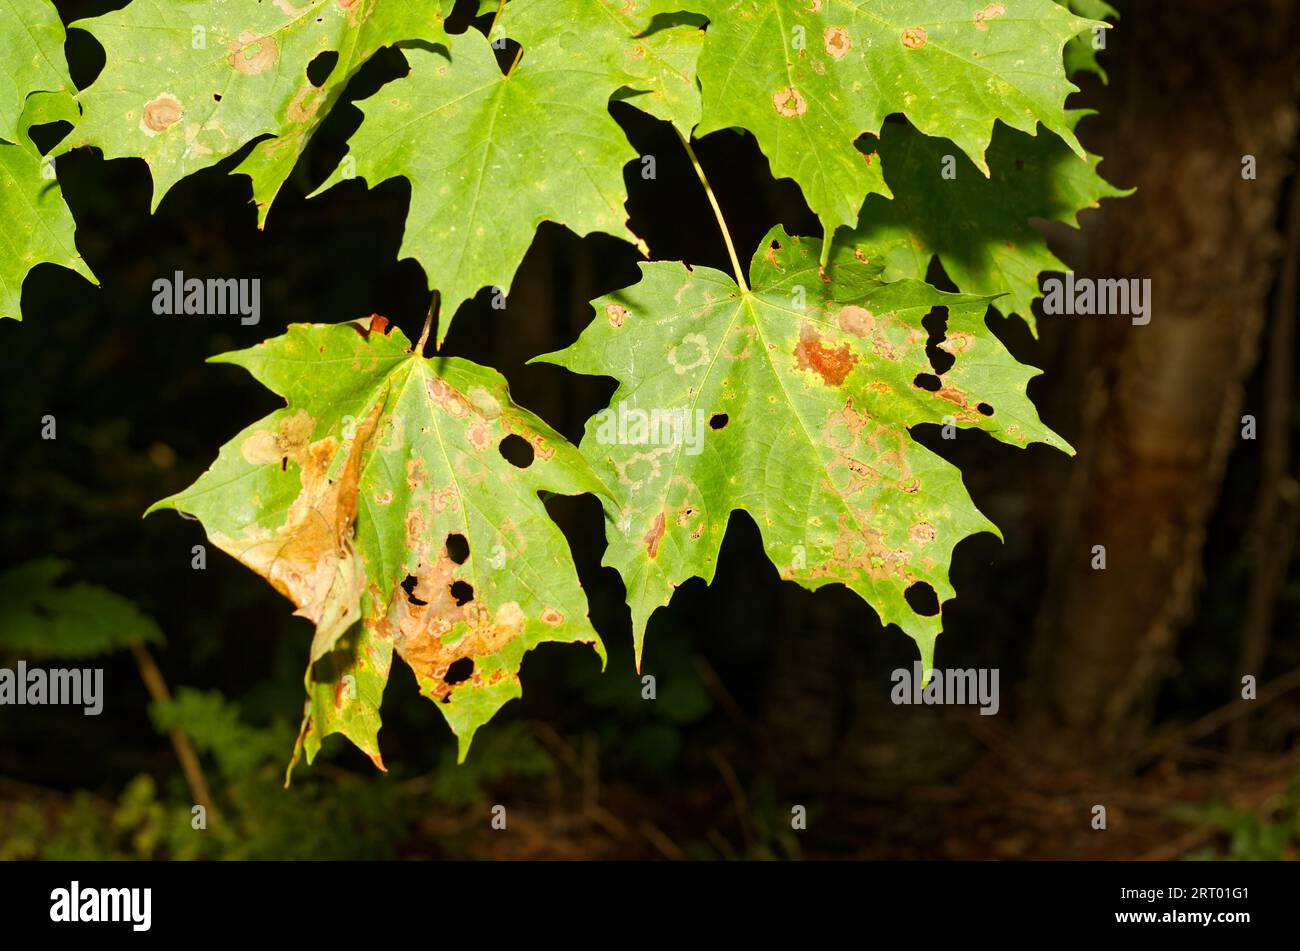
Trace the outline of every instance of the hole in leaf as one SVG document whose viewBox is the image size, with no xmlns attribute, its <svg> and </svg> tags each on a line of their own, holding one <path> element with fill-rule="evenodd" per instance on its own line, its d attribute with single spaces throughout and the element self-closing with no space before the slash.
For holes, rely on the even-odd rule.
<svg viewBox="0 0 1300 951">
<path fill-rule="evenodd" d="M 468 603 L 474 598 L 474 592 L 472 586 L 463 580 L 459 580 L 452 583 L 449 590 L 456 602 L 457 606 L 462 606 Z"/>
<path fill-rule="evenodd" d="M 416 606 L 424 606 L 428 603 L 414 596 L 414 591 L 418 583 L 418 579 L 413 575 L 408 574 L 401 584 L 409 603 Z"/>
<path fill-rule="evenodd" d="M 723 428 L 728 424 L 729 420 L 728 414 L 722 413 L 712 414 L 709 420 L 710 427 L 715 430 L 719 430 Z"/>
<path fill-rule="evenodd" d="M 940 605 L 936 593 L 930 584 L 923 582 L 916 582 L 907 588 L 904 594 L 906 602 L 913 611 L 919 615 L 928 617 L 937 615 L 940 611 Z"/>
<path fill-rule="evenodd" d="M 941 382 L 938 376 L 926 373 L 916 374 L 912 384 L 919 388 L 932 392 L 937 392 L 941 387 Z"/>
<path fill-rule="evenodd" d="M 989 404 L 985 402 L 980 402 L 976 408 L 982 415 L 991 416 L 994 414 L 994 408 Z"/>
<path fill-rule="evenodd" d="M 213 100 L 216 102 L 222 102 L 222 95 L 219 93 L 213 93 Z"/>
<path fill-rule="evenodd" d="M 499 68 L 503 74 L 507 74 L 514 64 L 521 47 L 517 41 L 507 38 L 497 38 L 492 45 Z"/>
<path fill-rule="evenodd" d="M 445 544 L 448 555 L 455 564 L 463 564 L 469 556 L 469 545 L 464 535 L 458 533 L 448 534 Z"/>
<path fill-rule="evenodd" d="M 955 357 L 938 346 L 946 339 L 948 312 L 946 307 L 936 306 L 924 317 L 922 323 L 928 334 L 926 345 L 926 355 L 936 375 L 941 375 L 951 368 L 955 361 Z"/>
<path fill-rule="evenodd" d="M 308 80 L 313 86 L 321 87 L 332 72 L 338 62 L 339 56 L 338 51 L 326 50 L 317 55 L 307 66 L 306 73 Z"/>
<path fill-rule="evenodd" d="M 509 434 L 499 443 L 499 450 L 502 456 L 513 465 L 522 469 L 527 468 L 532 464 L 534 457 L 534 451 L 532 446 L 527 440 L 515 434 Z"/>
<path fill-rule="evenodd" d="M 281 468 L 282 472 L 287 471 L 287 460 L 288 462 L 287 456 L 283 456 L 281 463 Z"/>
<path fill-rule="evenodd" d="M 446 684 L 453 685 L 466 681 L 472 676 L 474 669 L 474 662 L 472 658 L 464 657 L 453 662 L 448 668 L 443 679 Z"/>
</svg>

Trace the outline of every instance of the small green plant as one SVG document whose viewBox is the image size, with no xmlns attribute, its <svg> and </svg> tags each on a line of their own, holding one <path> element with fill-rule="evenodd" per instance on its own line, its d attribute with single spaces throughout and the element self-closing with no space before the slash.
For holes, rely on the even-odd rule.
<svg viewBox="0 0 1300 951">
<path fill-rule="evenodd" d="M 1226 848 L 1206 848 L 1189 855 L 1188 859 L 1275 860 L 1294 860 L 1300 857 L 1300 777 L 1296 777 L 1284 792 L 1264 808 L 1255 810 L 1238 808 L 1222 802 L 1218 802 L 1180 812 L 1180 817 L 1197 825 L 1214 827 L 1226 835 Z"/>
</svg>

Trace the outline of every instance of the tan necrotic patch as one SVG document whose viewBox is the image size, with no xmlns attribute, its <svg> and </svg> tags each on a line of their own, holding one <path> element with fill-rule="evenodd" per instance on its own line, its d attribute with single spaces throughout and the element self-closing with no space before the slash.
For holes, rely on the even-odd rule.
<svg viewBox="0 0 1300 951">
<path fill-rule="evenodd" d="M 142 112 L 140 125 L 143 131 L 152 136 L 167 129 L 182 119 L 184 114 L 180 101 L 173 95 L 164 93 L 145 103 Z"/>
<path fill-rule="evenodd" d="M 805 114 L 808 108 L 806 100 L 796 87 L 789 86 L 781 89 L 774 93 L 772 99 L 775 110 L 778 114 L 784 117 L 796 117 Z"/>
<path fill-rule="evenodd" d="M 826 53 L 836 60 L 842 59 L 848 53 L 852 46 L 852 40 L 846 28 L 842 26 L 832 26 L 826 28 L 823 35 L 823 42 Z"/>
<path fill-rule="evenodd" d="M 227 45 L 231 52 L 227 59 L 231 67 L 238 72 L 245 75 L 256 75 L 272 67 L 279 57 L 279 49 L 277 41 L 271 36 L 260 36 L 248 31 L 239 34 L 236 40 Z"/>
</svg>

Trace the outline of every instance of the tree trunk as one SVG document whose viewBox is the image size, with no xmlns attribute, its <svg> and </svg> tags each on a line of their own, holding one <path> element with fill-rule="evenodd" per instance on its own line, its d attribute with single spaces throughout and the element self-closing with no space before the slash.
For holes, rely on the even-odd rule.
<svg viewBox="0 0 1300 951">
<path fill-rule="evenodd" d="M 1121 317 L 1065 317 L 1069 337 L 1096 337 L 1100 357 L 1085 388 L 1084 429 L 1058 533 L 1058 545 L 1040 619 L 1034 659 L 1033 706 L 1039 726 L 1061 731 L 1062 747 L 1100 760 L 1135 749 L 1146 738 L 1158 686 L 1173 668 L 1175 641 L 1199 587 L 1202 546 L 1229 452 L 1241 437 L 1243 386 L 1258 357 L 1268 295 L 1277 275 L 1279 200 L 1296 151 L 1298 15 L 1294 3 L 1260 0 L 1231 4 L 1200 1 L 1126 4 L 1105 58 L 1117 100 L 1095 125 L 1108 179 L 1138 192 L 1090 220 L 1088 237 L 1097 278 L 1151 278 L 1151 323 L 1140 327 Z M 1105 570 L 1092 567 L 1097 545 L 1105 547 Z M 1255 180 L 1242 176 L 1247 156 L 1254 156 Z"/>
</svg>

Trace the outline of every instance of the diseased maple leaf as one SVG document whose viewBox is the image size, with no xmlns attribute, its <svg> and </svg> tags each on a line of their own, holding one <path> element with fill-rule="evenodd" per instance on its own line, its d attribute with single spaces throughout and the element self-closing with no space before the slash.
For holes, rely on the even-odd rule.
<svg viewBox="0 0 1300 951">
<path fill-rule="evenodd" d="M 348 145 L 358 175 L 372 186 L 395 175 L 407 177 L 413 190 L 400 255 L 416 258 L 425 271 L 430 287 L 442 293 L 441 344 L 457 307 L 486 285 L 507 289 L 542 220 L 556 221 L 583 235 L 599 230 L 636 243 L 627 227 L 622 167 L 637 156 L 608 112 L 609 87 L 594 82 L 587 69 L 530 57 L 527 49 L 509 74 L 502 73 L 487 39 L 478 32 L 447 36 L 434 50 L 404 49 L 412 72 L 358 104 L 366 117 Z M 318 192 L 348 177 L 340 166 Z"/>
<path fill-rule="evenodd" d="M 835 255 L 823 279 L 818 240 L 788 236 L 776 227 L 752 259 L 750 292 L 716 269 L 658 262 L 642 264 L 642 281 L 594 302 L 597 316 L 570 349 L 538 358 L 586 374 L 614 376 L 620 383 L 609 408 L 588 422 L 581 449 L 607 481 L 623 490 L 624 505 L 609 512 L 607 563 L 619 571 L 627 588 L 638 660 L 648 618 L 682 582 L 696 575 L 710 582 L 731 511 L 742 508 L 756 520 L 768 555 L 784 577 L 811 589 L 840 582 L 864 597 L 885 624 L 896 624 L 915 640 L 928 670 L 942 617 L 920 615 L 906 600 L 910 586 L 928 583 L 942 603 L 953 596 L 947 570 L 955 544 L 971 534 L 998 529 L 976 510 L 955 467 L 913 440 L 908 429 L 923 422 L 978 428 L 1013 446 L 1037 441 L 1068 450 L 1063 441 L 1042 424 L 1025 390 L 1036 370 L 1017 363 L 984 324 L 988 299 L 942 293 L 919 281 L 882 282 L 877 268 L 845 252 Z M 935 307 L 947 308 L 946 334 L 940 346 L 956 360 L 941 375 L 931 366 L 922 319 Z"/>
<path fill-rule="evenodd" d="M 776 177 L 793 178 L 830 237 L 838 227 L 854 223 L 867 194 L 889 194 L 879 161 L 854 147 L 863 133 L 877 133 L 887 114 L 902 113 L 924 134 L 949 138 L 986 174 L 984 155 L 996 119 L 1031 133 L 1038 122 L 1060 135 L 1080 156 L 1083 152 L 1064 117 L 1064 99 L 1073 89 L 1061 65 L 1063 44 L 1092 25 L 1050 0 L 1022 0 L 966 5 L 947 0 L 682 0 L 687 7 L 704 13 L 710 20 L 698 66 L 704 106 L 698 135 L 732 126 L 753 132 Z"/>
<path fill-rule="evenodd" d="M 148 162 L 154 181 L 151 211 L 177 181 L 232 154 L 254 139 L 270 133 L 276 138 L 258 144 L 234 172 L 251 176 L 260 225 L 308 140 L 357 70 L 382 46 L 442 35 L 441 20 L 434 7 L 402 0 L 271 0 L 255 3 L 209 0 L 163 3 L 136 0 L 121 9 L 71 24 L 92 34 L 106 49 L 105 71 L 80 96 L 86 117 L 67 146 L 88 145 L 101 149 L 106 157 L 137 156 Z M 337 52 L 338 60 L 318 87 L 309 80 L 306 69 L 317 56 Z"/>
<path fill-rule="evenodd" d="M 1112 187 L 1096 171 L 1102 159 L 1092 154 L 1081 159 L 1059 139 L 1049 134 L 1029 135 L 1000 125 L 987 152 L 990 174 L 986 179 L 945 140 L 926 137 L 900 123 L 887 123 L 878 147 L 894 198 L 888 201 L 873 195 L 866 200 L 856 229 L 836 235 L 835 246 L 849 246 L 884 266 L 884 280 L 925 279 L 931 259 L 936 255 L 960 292 L 978 295 L 1002 295 L 992 305 L 1005 315 L 1018 314 L 1034 329 L 1031 303 L 1041 295 L 1038 280 L 1040 272 L 1067 270 L 1030 222 L 1031 218 L 1059 221 L 1078 228 L 1077 212 L 1097 206 L 1101 198 L 1125 196 L 1133 190 Z M 1074 110 L 1067 115 L 1071 129 L 1086 112 Z M 950 167 L 951 178 L 941 172 Z"/>
<path fill-rule="evenodd" d="M 222 448 L 214 465 L 189 488 L 153 505 L 197 515 L 214 544 L 265 577 L 316 625 L 306 680 L 309 700 L 298 745 L 312 760 L 324 735 L 341 731 L 383 768 L 378 749 L 379 706 L 394 650 L 414 671 L 422 693 L 434 701 L 458 737 L 462 759 L 475 731 L 520 691 L 518 671 L 524 653 L 544 641 L 591 643 L 604 659 L 565 539 L 546 513 L 537 493 L 608 492 L 578 451 L 540 419 L 511 402 L 505 380 L 494 371 L 459 358 L 415 356 L 406 338 L 377 316 L 369 324 L 293 325 L 284 336 L 213 360 L 242 366 L 287 401 L 287 406 L 247 428 Z M 507 461 L 501 447 L 508 440 L 522 440 L 533 452 L 530 463 Z"/>
<path fill-rule="evenodd" d="M 587 72 L 594 83 L 607 89 L 606 96 L 625 100 L 643 112 L 672 123 L 687 135 L 700 118 L 700 102 L 695 65 L 705 36 L 690 14 L 675 13 L 680 6 L 671 0 L 514 0 L 505 5 L 495 32 L 517 40 L 535 62 Z"/>
</svg>

